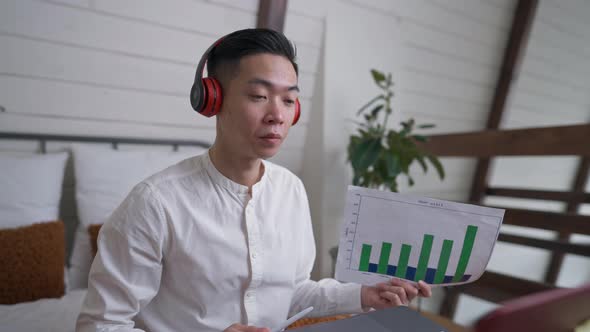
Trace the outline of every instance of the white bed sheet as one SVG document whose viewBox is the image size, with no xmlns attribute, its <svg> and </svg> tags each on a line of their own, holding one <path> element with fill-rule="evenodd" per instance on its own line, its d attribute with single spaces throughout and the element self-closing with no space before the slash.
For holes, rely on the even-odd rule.
<svg viewBox="0 0 590 332">
<path fill-rule="evenodd" d="M 75 323 L 83 302 L 86 293 L 86 289 L 70 291 L 60 299 L 42 299 L 37 301 L 22 303 L 11 305 L 0 305 L 0 332 L 71 332 L 75 331 Z"/>
</svg>

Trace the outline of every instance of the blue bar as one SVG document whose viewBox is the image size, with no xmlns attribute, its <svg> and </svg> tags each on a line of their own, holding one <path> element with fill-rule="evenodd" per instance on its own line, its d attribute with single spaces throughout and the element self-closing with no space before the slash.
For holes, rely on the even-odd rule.
<svg viewBox="0 0 590 332">
<path fill-rule="evenodd" d="M 378 264 L 370 263 L 369 262 L 368 272 L 372 272 L 375 273 L 377 272 Z"/>
<path fill-rule="evenodd" d="M 432 284 L 436 273 L 436 269 L 432 268 L 427 268 L 424 281 L 427 283 Z M 405 279 L 414 280 L 415 274 L 417 270 L 415 267 L 408 266 L 406 272 Z M 391 265 L 387 265 L 387 275 L 391 276 L 395 276 L 396 271 L 398 266 Z M 378 265 L 379 264 L 369 263 L 368 272 L 377 273 Z M 445 275 L 443 282 L 445 283 L 449 283 L 453 281 L 453 275 Z M 472 275 L 463 275 L 461 282 L 468 281 Z"/>
<path fill-rule="evenodd" d="M 428 268 L 426 272 L 425 279 L 424 281 L 427 283 L 431 284 L 434 282 L 434 278 L 436 273 L 436 269 L 432 268 Z"/>
<path fill-rule="evenodd" d="M 396 271 L 397 267 L 392 265 L 388 265 L 387 271 L 387 275 L 394 276 L 395 276 Z"/>
<path fill-rule="evenodd" d="M 408 266 L 406 272 L 405 279 L 410 280 L 414 280 L 417 269 L 413 267 Z"/>
</svg>

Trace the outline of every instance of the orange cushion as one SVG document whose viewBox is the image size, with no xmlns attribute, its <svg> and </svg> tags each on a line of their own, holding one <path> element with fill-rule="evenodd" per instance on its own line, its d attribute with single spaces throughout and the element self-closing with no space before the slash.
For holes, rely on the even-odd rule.
<svg viewBox="0 0 590 332">
<path fill-rule="evenodd" d="M 88 232 L 90 236 L 90 241 L 92 248 L 92 257 L 96 256 L 97 250 L 97 238 L 102 224 L 94 224 L 89 226 L 88 227 Z"/>
<path fill-rule="evenodd" d="M 37 300 L 43 298 L 58 298 L 63 296 L 65 291 L 64 276 L 65 248 L 65 233 L 63 221 L 51 221 L 17 228 L 0 230 L 0 267 L 2 271 L 0 275 L 0 304 L 12 304 Z"/>
</svg>

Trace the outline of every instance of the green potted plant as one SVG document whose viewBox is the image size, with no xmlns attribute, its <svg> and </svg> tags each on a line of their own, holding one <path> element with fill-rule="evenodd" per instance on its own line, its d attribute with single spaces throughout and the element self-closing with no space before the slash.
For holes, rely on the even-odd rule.
<svg viewBox="0 0 590 332">
<path fill-rule="evenodd" d="M 363 116 L 364 122 L 357 122 L 359 127 L 356 133 L 350 136 L 348 148 L 348 161 L 352 164 L 354 185 L 379 189 L 388 189 L 394 192 L 398 192 L 398 177 L 404 174 L 410 187 L 415 183 L 409 172 L 410 167 L 414 161 L 418 162 L 425 173 L 429 170 L 427 160 L 436 170 L 441 181 L 445 175 L 443 166 L 437 157 L 419 148 L 415 142 L 425 142 L 429 139 L 424 136 L 412 133 L 415 127 L 421 129 L 434 128 L 435 124 L 428 124 L 416 125 L 414 118 L 401 122 L 401 131 L 387 128 L 389 118 L 392 113 L 393 84 L 391 72 L 386 75 L 372 68 L 371 73 L 375 83 L 382 91 L 358 110 L 357 116 Z M 333 271 L 338 251 L 337 247 L 330 248 L 330 254 L 333 260 Z"/>
<path fill-rule="evenodd" d="M 415 182 L 409 172 L 410 167 L 416 160 L 426 174 L 428 170 L 428 162 L 434 167 L 440 179 L 444 179 L 444 168 L 437 157 L 419 148 L 415 142 L 427 142 L 427 137 L 412 133 L 416 127 L 420 129 L 432 128 L 436 125 L 430 124 L 416 125 L 414 119 L 401 122 L 401 130 L 395 130 L 387 127 L 389 118 L 392 113 L 393 84 L 391 72 L 386 75 L 372 68 L 371 73 L 375 83 L 380 88 L 381 92 L 358 110 L 357 115 L 363 117 L 364 122 L 356 122 L 359 126 L 357 132 L 350 136 L 348 148 L 348 158 L 353 170 L 353 185 L 381 189 L 388 189 L 394 192 L 398 192 L 398 177 L 403 174 L 407 179 L 409 186 L 413 186 Z"/>
</svg>

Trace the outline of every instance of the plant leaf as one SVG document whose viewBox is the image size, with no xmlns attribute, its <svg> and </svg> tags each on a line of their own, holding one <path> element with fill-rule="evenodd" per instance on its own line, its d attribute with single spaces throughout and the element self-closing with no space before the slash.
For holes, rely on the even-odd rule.
<svg viewBox="0 0 590 332">
<path fill-rule="evenodd" d="M 381 147 L 381 142 L 380 138 L 373 138 L 369 137 L 360 142 L 351 152 L 351 162 L 353 169 L 358 170 L 364 170 L 368 168 L 374 164 L 378 158 Z"/>
<path fill-rule="evenodd" d="M 371 69 L 371 73 L 375 82 L 378 84 L 379 84 L 387 79 L 386 78 L 385 75 L 381 72 L 377 70 L 373 69 Z"/>
<path fill-rule="evenodd" d="M 378 95 L 362 106 L 357 112 L 357 116 L 359 115 L 372 104 L 377 101 L 381 99 L 384 99 L 384 96 L 382 95 Z"/>
<path fill-rule="evenodd" d="M 437 157 L 433 155 L 427 155 L 428 160 L 431 162 L 437 171 L 438 174 L 441 180 L 444 179 L 445 175 L 444 169 L 443 166 Z"/>
<path fill-rule="evenodd" d="M 371 113 L 371 117 L 376 118 L 381 109 L 383 109 L 384 105 L 383 104 L 379 104 L 381 105 L 378 105 L 372 109 Z"/>
<path fill-rule="evenodd" d="M 351 161 L 352 156 L 358 145 L 361 141 L 361 137 L 355 135 L 351 135 L 349 140 L 348 151 L 348 160 Z"/>
<path fill-rule="evenodd" d="M 398 191 L 397 186 L 397 182 L 396 178 L 391 178 L 393 179 L 390 179 L 384 183 L 389 189 L 389 190 L 393 192 L 397 192 Z"/>
<path fill-rule="evenodd" d="M 437 126 L 434 124 L 422 124 L 424 125 L 419 125 L 418 128 L 423 129 L 433 128 Z"/>
<path fill-rule="evenodd" d="M 417 155 L 416 158 L 421 166 L 425 174 L 427 172 L 428 168 L 428 167 L 424 159 L 424 156 L 420 155 Z"/>
<path fill-rule="evenodd" d="M 388 151 L 386 152 L 385 153 L 385 160 L 387 168 L 387 176 L 391 178 L 395 178 L 401 171 L 399 156 Z"/>
<path fill-rule="evenodd" d="M 423 142 L 427 142 L 428 140 L 429 139 L 425 136 L 421 135 L 412 135 L 411 137 L 418 141 Z"/>
</svg>

